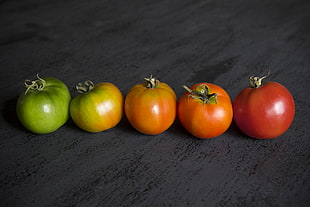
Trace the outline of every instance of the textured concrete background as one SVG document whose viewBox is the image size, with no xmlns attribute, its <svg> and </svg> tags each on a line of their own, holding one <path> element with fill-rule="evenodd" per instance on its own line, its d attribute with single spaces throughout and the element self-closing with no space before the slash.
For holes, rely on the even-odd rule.
<svg viewBox="0 0 310 207">
<path fill-rule="evenodd" d="M 2 1 L 0 3 L 0 104 L 1 109 L 0 126 L 0 206 L 310 206 L 310 142 L 309 138 L 310 110 L 309 94 L 310 66 L 310 1 L 288 0 L 227 1 L 208 0 L 204 1 L 190 0 L 179 1 L 111 0 L 52 0 Z M 73 97 L 77 95 L 73 88 L 77 83 L 90 79 L 96 82 L 108 81 L 116 84 L 125 96 L 130 87 L 152 74 L 173 87 L 179 99 L 184 92 L 180 85 L 191 85 L 200 81 L 213 82 L 225 88 L 233 100 L 239 91 L 248 85 L 248 75 L 265 75 L 270 68 L 272 74 L 268 80 L 278 81 L 288 88 L 294 96 L 296 105 L 296 116 L 291 128 L 281 137 L 271 140 L 256 140 L 245 137 L 233 124 L 225 134 L 214 139 L 202 140 L 194 138 L 185 131 L 177 120 L 169 130 L 157 136 L 145 136 L 135 131 L 124 118 L 118 126 L 110 130 L 96 134 L 86 133 L 75 126 L 71 120 L 56 132 L 39 136 L 26 131 L 18 122 L 15 112 L 16 99 L 22 90 L 24 79 L 34 79 L 38 72 L 42 77 L 53 76 L 67 83 Z"/>
</svg>

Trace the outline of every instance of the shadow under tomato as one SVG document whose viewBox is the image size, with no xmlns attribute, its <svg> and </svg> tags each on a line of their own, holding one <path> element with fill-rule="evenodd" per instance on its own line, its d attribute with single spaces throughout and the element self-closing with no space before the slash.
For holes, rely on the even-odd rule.
<svg viewBox="0 0 310 207">
<path fill-rule="evenodd" d="M 183 136 L 183 137 L 187 135 L 188 137 L 192 137 L 191 136 L 181 125 L 178 121 L 179 120 L 175 120 L 173 124 L 165 131 L 159 134 L 155 135 L 150 135 L 144 134 L 138 131 L 131 125 L 126 116 L 124 114 L 119 124 L 116 126 L 117 130 L 119 130 L 123 133 L 129 136 L 155 136 L 153 137 L 158 136 L 164 133 L 171 133 L 175 135 L 176 136 Z"/>
<path fill-rule="evenodd" d="M 127 118 L 125 114 L 123 114 L 122 118 L 118 124 L 113 128 L 115 128 L 121 132 L 123 134 L 125 134 L 129 136 L 139 136 L 139 135 L 143 136 L 145 135 L 141 133 L 134 128 L 130 123 Z"/>
<path fill-rule="evenodd" d="M 1 114 L 4 119 L 8 124 L 17 129 L 23 131 L 27 130 L 25 129 L 24 128 L 19 121 L 16 112 L 16 105 L 18 97 L 14 97 L 14 98 L 9 99 L 5 101 L 4 102 L 2 108 Z"/>
<path fill-rule="evenodd" d="M 176 119 L 172 126 L 168 129 L 172 133 L 176 136 L 181 137 L 186 137 L 187 139 L 200 140 L 206 140 L 204 139 L 196 138 L 186 130 L 185 129 L 182 125 L 178 119 Z M 246 135 L 241 131 L 240 130 L 234 122 L 233 120 L 230 126 L 225 133 L 217 137 L 221 137 L 222 135 L 226 135 L 243 139 L 252 139 Z M 216 136 L 215 138 L 217 138 Z"/>
<path fill-rule="evenodd" d="M 234 137 L 236 137 L 244 139 L 250 139 L 250 137 L 249 137 L 242 132 L 237 126 L 233 120 L 229 128 L 225 133 Z"/>
<path fill-rule="evenodd" d="M 183 127 L 178 118 L 176 118 L 174 122 L 170 128 L 168 130 L 173 134 L 178 137 L 182 138 L 191 139 L 195 141 L 199 140 L 203 140 L 195 137 L 191 134 Z"/>
<path fill-rule="evenodd" d="M 71 117 L 70 115 L 67 121 L 64 125 L 65 126 L 71 130 L 75 132 L 87 132 L 85 131 L 84 130 L 79 128 L 73 121 Z"/>
</svg>

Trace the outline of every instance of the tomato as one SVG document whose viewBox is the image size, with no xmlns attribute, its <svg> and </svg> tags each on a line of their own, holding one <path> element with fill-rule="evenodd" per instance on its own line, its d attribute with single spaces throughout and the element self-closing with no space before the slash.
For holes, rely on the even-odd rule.
<svg viewBox="0 0 310 207">
<path fill-rule="evenodd" d="M 106 82 L 99 83 L 95 85 L 90 81 L 86 81 L 84 85 L 80 83 L 76 86 L 77 90 L 81 94 L 72 99 L 70 106 L 70 112 L 72 119 L 77 126 L 86 131 L 91 132 L 100 132 L 111 128 L 117 125 L 120 121 L 122 117 L 123 109 L 123 97 L 121 91 L 114 84 Z"/>
<path fill-rule="evenodd" d="M 268 82 L 262 83 L 262 80 L 267 77 L 265 76 L 261 78 L 252 76 L 250 79 L 251 86 L 242 90 L 236 97 L 233 104 L 234 114 L 234 121 L 241 131 L 242 131 L 247 135 L 254 138 L 263 139 L 268 139 L 277 137 L 284 133 L 290 126 L 294 119 L 295 109 L 294 99 L 288 90 L 282 85 L 276 82 Z"/>
<path fill-rule="evenodd" d="M 232 121 L 233 111 L 231 101 L 229 96 L 226 91 L 222 88 L 214 84 L 208 83 L 197 83 L 191 87 L 183 86 L 187 91 L 181 98 L 179 102 L 178 109 L 178 116 L 181 123 L 184 128 L 194 136 L 198 138 L 211 138 L 216 137 L 224 133 L 229 127 Z"/>
<path fill-rule="evenodd" d="M 47 78 L 41 78 L 37 75 L 38 79 L 34 81 L 25 80 L 25 84 L 26 88 L 24 92 L 21 93 L 17 101 L 16 109 L 18 118 L 24 127 L 30 131 L 39 134 L 43 134 L 52 132 L 56 130 L 66 122 L 69 116 L 69 105 L 71 98 L 69 91 L 66 85 L 61 81 L 57 79 L 49 77 Z"/>
<path fill-rule="evenodd" d="M 150 78 L 145 78 L 145 82 L 134 86 L 130 89 L 126 97 L 125 102 L 125 112 L 128 119 L 132 126 L 138 131 L 144 134 L 150 135 L 154 135 L 162 133 L 170 127 L 174 121 L 176 116 L 176 103 L 177 99 L 175 93 L 171 87 L 167 84 L 159 81 L 151 76 Z"/>
</svg>

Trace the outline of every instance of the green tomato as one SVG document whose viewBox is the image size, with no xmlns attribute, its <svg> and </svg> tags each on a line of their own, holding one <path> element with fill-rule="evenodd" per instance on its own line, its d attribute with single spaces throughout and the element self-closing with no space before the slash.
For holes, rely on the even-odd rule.
<svg viewBox="0 0 310 207">
<path fill-rule="evenodd" d="M 52 132 L 56 130 L 64 124 L 68 120 L 69 114 L 69 106 L 71 98 L 70 93 L 66 85 L 61 81 L 57 79 L 49 77 L 50 78 L 41 78 L 37 75 L 38 79 L 34 81 L 25 80 L 26 90 L 21 93 L 17 101 L 16 109 L 18 118 L 24 127 L 30 131 L 39 134 L 44 134 Z"/>
</svg>

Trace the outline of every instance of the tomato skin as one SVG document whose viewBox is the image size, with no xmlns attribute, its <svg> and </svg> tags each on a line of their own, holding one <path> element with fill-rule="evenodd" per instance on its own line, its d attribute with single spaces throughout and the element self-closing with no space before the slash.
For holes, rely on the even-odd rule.
<svg viewBox="0 0 310 207">
<path fill-rule="evenodd" d="M 253 88 L 249 87 L 242 90 L 236 97 L 233 104 L 234 114 L 234 121 L 241 131 L 251 137 L 259 139 L 268 139 L 275 138 L 283 134 L 289 128 L 293 121 L 295 112 L 295 106 L 293 97 L 285 87 L 279 83 L 275 82 L 266 82 L 258 88 Z"/>
<path fill-rule="evenodd" d="M 217 103 L 203 103 L 201 100 L 190 97 L 190 93 L 186 92 L 181 98 L 178 105 L 178 117 L 183 127 L 195 137 L 204 139 L 211 138 L 219 136 L 225 132 L 229 127 L 232 121 L 233 113 L 231 101 L 229 96 L 225 90 L 218 86 L 214 84 L 210 83 L 198 83 L 189 88 L 192 90 L 196 90 L 203 85 L 206 85 L 209 89 L 209 93 L 217 93 Z"/>
<path fill-rule="evenodd" d="M 132 87 L 129 91 L 126 97 L 125 102 L 125 112 L 128 120 L 133 127 L 138 131 L 144 134 L 151 135 L 156 135 L 162 133 L 170 127 L 174 121 L 176 116 L 176 103 L 177 99 L 175 94 L 172 88 L 167 84 L 162 82 L 154 88 L 147 88 L 144 83 L 138 84 Z"/>
<path fill-rule="evenodd" d="M 22 92 L 19 97 L 17 101 L 16 111 L 18 118 L 24 127 L 30 131 L 39 134 L 43 134 L 50 133 L 56 130 L 64 124 L 68 120 L 69 114 L 69 105 L 71 98 L 70 92 L 65 84 L 61 81 L 57 79 L 49 77 L 50 78 L 42 78 L 45 82 L 45 87 L 41 90 L 30 90 Z"/>
<path fill-rule="evenodd" d="M 120 121 L 122 117 L 123 111 L 123 96 L 120 90 L 114 84 L 106 82 L 96 84 L 92 90 L 84 94 L 81 94 L 72 99 L 70 106 L 70 112 L 72 119 L 77 126 L 86 131 L 91 132 L 100 132 L 112 128 L 117 125 Z"/>
</svg>

